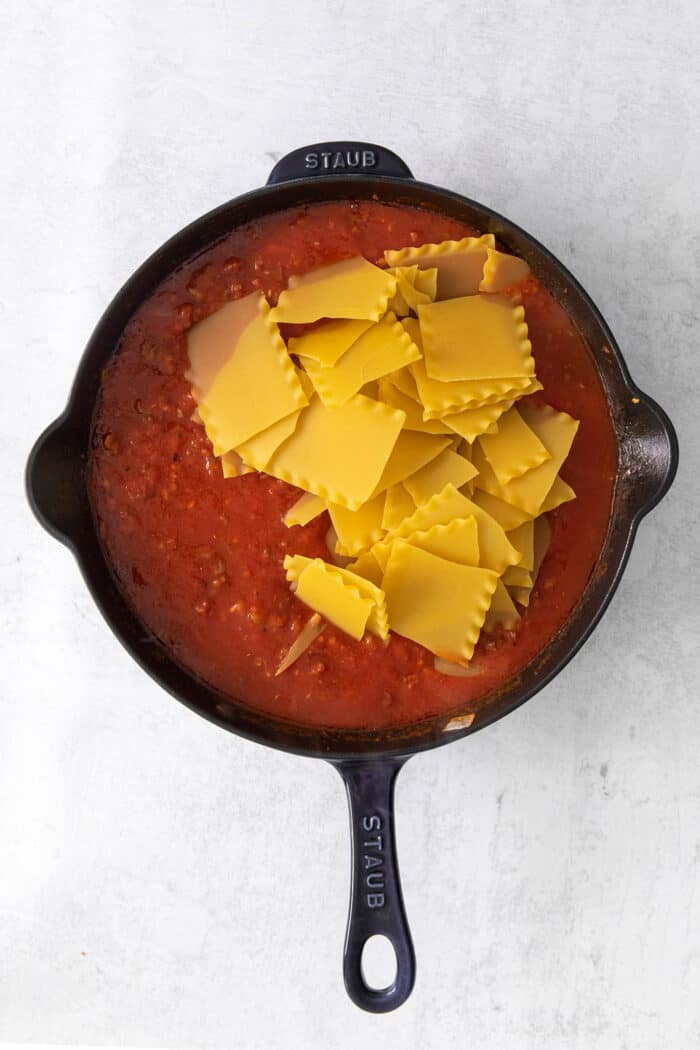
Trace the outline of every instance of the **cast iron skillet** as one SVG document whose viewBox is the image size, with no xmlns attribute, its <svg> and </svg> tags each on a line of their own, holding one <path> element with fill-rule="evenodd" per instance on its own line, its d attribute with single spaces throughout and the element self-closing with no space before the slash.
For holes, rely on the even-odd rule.
<svg viewBox="0 0 700 1050">
<path fill-rule="evenodd" d="M 366 143 L 332 142 L 295 150 L 276 164 L 265 187 L 236 198 L 195 221 L 163 245 L 132 275 L 106 310 L 84 352 L 65 413 L 45 430 L 31 452 L 27 469 L 28 497 L 40 524 L 73 551 L 90 591 L 112 630 L 143 669 L 180 701 L 225 729 L 262 744 L 331 761 L 344 780 L 349 801 L 352 844 L 352 872 L 349 915 L 344 954 L 344 980 L 349 995 L 357 1005 L 374 1012 L 390 1011 L 404 1002 L 412 990 L 415 973 L 414 951 L 402 901 L 394 835 L 393 793 L 396 775 L 409 756 L 478 731 L 516 708 L 552 680 L 585 641 L 603 613 L 622 575 L 639 521 L 664 496 L 674 477 L 678 457 L 676 433 L 664 411 L 634 385 L 610 330 L 591 299 L 561 263 L 529 234 L 479 203 L 413 179 L 408 167 L 392 151 Z M 618 469 L 610 526 L 598 563 L 575 611 L 546 649 L 521 672 L 493 693 L 468 727 L 443 716 L 382 732 L 310 728 L 262 715 L 218 692 L 178 665 L 160 642 L 143 627 L 123 598 L 102 551 L 87 497 L 85 471 L 93 413 L 103 365 L 112 354 L 132 313 L 172 271 L 242 224 L 269 213 L 301 204 L 347 198 L 375 199 L 433 209 L 496 236 L 508 250 L 524 258 L 554 295 L 562 299 L 594 358 L 608 398 L 619 447 Z M 373 934 L 386 935 L 396 952 L 397 970 L 394 982 L 384 990 L 369 987 L 362 973 L 361 956 L 365 941 Z"/>
</svg>

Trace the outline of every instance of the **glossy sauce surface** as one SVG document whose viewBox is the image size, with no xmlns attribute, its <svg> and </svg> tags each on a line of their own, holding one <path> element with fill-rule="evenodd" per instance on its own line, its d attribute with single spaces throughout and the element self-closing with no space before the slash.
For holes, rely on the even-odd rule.
<svg viewBox="0 0 700 1050">
<path fill-rule="evenodd" d="M 195 406 L 184 373 L 187 366 L 186 332 L 191 325 L 230 300 L 261 288 L 273 303 L 290 276 L 357 253 L 377 262 L 385 249 L 460 237 L 477 232 L 434 212 L 370 202 L 345 202 L 314 205 L 278 213 L 238 230 L 167 280 L 131 319 L 115 355 L 105 369 L 95 415 L 88 487 L 105 549 L 125 596 L 142 620 L 182 665 L 224 692 L 260 710 L 311 725 L 376 728 L 407 723 L 469 705 L 474 710 L 490 691 L 520 669 L 545 646 L 578 603 L 606 535 L 618 453 L 606 400 L 594 364 L 563 307 L 531 276 L 521 287 L 542 393 L 533 397 L 579 418 L 581 425 L 562 475 L 579 497 L 550 514 L 553 537 L 529 606 L 517 631 L 481 636 L 468 678 L 451 678 L 434 671 L 432 653 L 395 634 L 387 647 L 372 635 L 358 643 L 330 625 L 293 667 L 277 678 L 275 668 L 311 613 L 290 593 L 281 563 L 286 552 L 327 558 L 327 514 L 303 528 L 286 529 L 281 519 L 300 491 L 261 474 L 225 480 L 201 426 L 189 420 Z"/>
</svg>

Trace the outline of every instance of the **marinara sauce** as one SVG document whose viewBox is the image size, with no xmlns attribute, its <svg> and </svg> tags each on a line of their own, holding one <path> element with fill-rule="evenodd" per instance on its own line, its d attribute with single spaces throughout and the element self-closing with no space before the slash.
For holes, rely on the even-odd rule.
<svg viewBox="0 0 700 1050">
<path fill-rule="evenodd" d="M 104 548 L 126 598 L 148 629 L 161 640 L 180 664 L 216 688 L 262 711 L 307 724 L 338 727 L 377 728 L 408 723 L 466 706 L 473 708 L 542 649 L 576 606 L 598 557 L 607 530 L 618 453 L 606 399 L 591 357 L 563 307 L 531 276 L 521 287 L 542 394 L 535 397 L 573 415 L 581 424 L 562 475 L 579 497 L 551 513 L 552 542 L 518 630 L 480 637 L 469 677 L 449 677 L 435 671 L 431 652 L 393 633 L 388 646 L 369 634 L 359 643 L 330 625 L 291 668 L 276 678 L 274 670 L 312 612 L 291 594 L 281 562 L 287 552 L 329 558 L 325 538 L 329 523 L 327 513 L 305 527 L 286 528 L 281 519 L 300 494 L 298 489 L 260 473 L 225 480 L 202 427 L 190 419 L 195 407 L 186 378 L 188 328 L 230 300 L 263 289 L 272 305 L 290 277 L 358 253 L 378 263 L 386 249 L 459 238 L 478 232 L 437 213 L 371 201 L 309 205 L 268 216 L 239 229 L 167 279 L 135 313 L 104 373 L 95 412 L 88 487 Z"/>
</svg>

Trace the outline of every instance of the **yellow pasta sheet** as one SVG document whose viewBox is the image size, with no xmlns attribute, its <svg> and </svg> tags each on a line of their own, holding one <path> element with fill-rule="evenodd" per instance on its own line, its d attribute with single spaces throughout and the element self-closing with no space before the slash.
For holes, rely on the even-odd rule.
<svg viewBox="0 0 700 1050">
<path fill-rule="evenodd" d="M 349 567 L 344 568 L 336 567 L 335 571 L 348 583 L 358 588 L 361 594 L 372 602 L 372 607 L 366 628 L 373 634 L 385 641 L 388 639 L 389 629 L 385 595 L 383 589 L 375 584 L 369 576 L 365 576 L 352 572 Z"/>
<path fill-rule="evenodd" d="M 555 509 L 562 504 L 577 498 L 574 490 L 558 475 L 554 481 L 540 509 L 540 515 Z"/>
<path fill-rule="evenodd" d="M 437 289 L 437 270 L 433 268 L 422 270 L 416 265 L 409 267 L 400 267 L 390 268 L 389 272 L 397 278 L 397 286 L 395 295 L 388 304 L 388 309 L 395 312 L 398 316 L 405 317 L 412 310 L 416 310 L 419 305 L 434 301 Z"/>
<path fill-rule="evenodd" d="M 391 383 L 404 395 L 414 401 L 420 406 L 422 412 L 422 406 L 416 384 L 412 374 L 410 368 L 405 368 L 391 374 L 389 378 Z M 409 327 L 405 319 L 402 323 L 420 350 L 420 344 L 414 337 L 415 332 L 419 337 L 419 329 L 418 322 L 413 319 L 416 322 L 414 326 Z"/>
<path fill-rule="evenodd" d="M 310 272 L 302 276 L 292 276 L 289 280 L 288 288 L 280 294 L 278 303 L 272 313 L 273 319 L 278 323 L 308 323 L 324 318 L 360 319 L 378 321 L 386 310 L 388 301 L 396 292 L 396 278 L 385 270 L 379 268 L 358 256 Z"/>
<path fill-rule="evenodd" d="M 309 359 L 304 359 L 305 368 L 321 400 L 329 407 L 339 406 L 360 390 L 365 384 L 410 364 L 420 358 L 420 351 L 396 317 L 390 313 L 363 333 L 341 357 L 332 368 L 323 367 Z"/>
<path fill-rule="evenodd" d="M 503 379 L 514 377 L 534 377 L 535 365 L 523 307 L 515 304 L 507 297 L 480 295 L 474 295 L 420 306 L 418 309 L 426 371 L 429 377 L 444 382 Z"/>
<path fill-rule="evenodd" d="M 449 414 L 444 417 L 444 424 L 471 444 L 479 435 L 498 431 L 497 424 L 501 416 L 512 407 L 513 401 L 506 401 L 497 402 L 477 408 Z"/>
<path fill-rule="evenodd" d="M 508 590 L 512 598 L 524 607 L 528 607 L 530 602 L 532 592 L 551 541 L 551 527 L 547 516 L 540 516 L 534 522 L 533 551 L 533 567 L 528 579 L 522 584 L 508 584 Z"/>
<path fill-rule="evenodd" d="M 528 520 L 511 531 L 507 533 L 509 541 L 521 554 L 521 559 L 517 566 L 531 572 L 534 568 L 534 520 Z"/>
<path fill-rule="evenodd" d="M 328 509 L 324 500 L 312 493 L 303 493 L 287 512 L 283 520 L 286 527 L 299 526 L 304 526 L 313 520 Z"/>
<path fill-rule="evenodd" d="M 415 502 L 404 486 L 399 483 L 387 489 L 382 519 L 382 529 L 387 530 L 397 528 L 404 519 L 415 511 Z"/>
<path fill-rule="evenodd" d="M 506 532 L 510 532 L 532 518 L 526 512 L 503 501 L 482 490 L 475 486 L 475 491 L 472 498 L 481 508 L 498 522 Z"/>
<path fill-rule="evenodd" d="M 464 565 L 479 566 L 478 526 L 472 514 L 467 518 L 455 519 L 448 524 L 436 524 L 425 530 L 411 533 L 407 539 L 412 545 L 451 561 Z"/>
<path fill-rule="evenodd" d="M 523 396 L 541 388 L 541 384 L 534 378 L 515 377 L 511 379 L 482 381 L 442 382 L 429 377 L 425 368 L 423 360 L 390 375 L 390 380 L 403 394 L 422 405 L 424 420 L 437 421 L 447 425 L 448 415 L 459 414 L 456 420 L 458 427 L 463 411 L 498 405 L 511 394 L 511 398 Z M 416 318 L 406 318 L 401 322 L 420 351 L 424 351 L 420 325 Z"/>
<path fill-rule="evenodd" d="M 372 552 L 373 551 L 369 551 L 362 554 L 354 561 L 346 567 L 348 571 L 352 571 L 354 574 L 362 577 L 368 581 L 381 588 L 383 573 L 383 569 Z"/>
<path fill-rule="evenodd" d="M 246 465 L 236 451 L 232 450 L 221 457 L 222 472 L 225 478 L 237 477 L 256 472 L 254 468 Z"/>
<path fill-rule="evenodd" d="M 506 586 L 512 586 L 520 588 L 532 588 L 533 584 L 533 580 L 531 572 L 520 566 L 509 566 L 502 575 L 502 580 Z"/>
<path fill-rule="evenodd" d="M 392 547 L 383 581 L 389 620 L 392 630 L 417 642 L 443 658 L 457 662 L 470 660 L 498 581 L 496 573 L 483 569 L 457 564 L 418 548 L 402 540 L 396 540 Z"/>
<path fill-rule="evenodd" d="M 407 538 L 412 532 L 425 530 L 436 524 L 447 524 L 455 518 L 470 516 L 470 501 L 452 485 L 448 484 L 440 493 L 432 497 L 424 504 L 419 507 L 407 518 L 402 521 L 397 529 L 393 530 L 394 534 L 401 538 Z"/>
<path fill-rule="evenodd" d="M 293 413 L 257 434 L 239 446 L 235 450 L 245 463 L 259 471 L 265 471 L 272 457 L 282 443 L 294 433 L 303 409 L 298 409 Z"/>
<path fill-rule="evenodd" d="M 516 550 L 510 542 L 505 532 L 499 524 L 481 508 L 471 500 L 467 498 L 467 512 L 474 516 L 477 522 L 480 554 L 480 565 L 494 571 L 500 575 L 510 565 L 517 564 L 520 558 L 520 552 Z"/>
<path fill-rule="evenodd" d="M 359 640 L 363 637 L 372 608 L 372 601 L 362 596 L 357 588 L 350 585 L 338 575 L 322 559 L 314 559 L 302 569 L 295 582 L 295 593 L 298 599 L 355 639 Z"/>
<path fill-rule="evenodd" d="M 289 353 L 314 361 L 320 366 L 328 368 L 333 367 L 346 351 L 354 344 L 357 339 L 372 326 L 373 322 L 369 320 L 357 320 L 336 319 L 324 321 L 302 335 L 290 338 L 288 343 Z"/>
<path fill-rule="evenodd" d="M 495 238 L 490 233 L 479 237 L 466 237 L 460 240 L 451 240 L 393 251 L 385 251 L 385 259 L 390 267 L 418 265 L 422 269 L 433 268 L 437 269 L 437 299 L 443 300 L 459 296 L 472 295 L 478 292 L 487 258 L 487 248 L 495 248 Z"/>
<path fill-rule="evenodd" d="M 259 317 L 263 296 L 257 292 L 244 298 L 232 301 L 193 326 L 189 331 L 187 337 L 189 367 L 185 374 L 192 387 L 193 396 L 197 402 L 205 398 L 218 374 L 230 358 L 242 334 Z"/>
<path fill-rule="evenodd" d="M 431 301 L 435 300 L 437 293 L 437 284 L 438 272 L 436 268 L 416 267 L 416 271 L 411 276 L 410 281 L 417 292 L 428 296 Z"/>
<path fill-rule="evenodd" d="M 257 296 L 257 311 L 254 318 L 242 331 L 236 330 L 236 339 L 231 344 L 229 356 L 197 406 L 217 456 L 230 451 L 257 434 L 290 415 L 308 402 L 277 326 L 271 321 L 269 308 L 263 296 Z M 197 354 L 204 355 L 201 340 L 196 339 Z M 237 300 L 231 307 L 247 300 Z M 217 327 L 217 339 L 222 338 Z M 229 309 L 225 306 L 219 314 Z M 197 325 L 190 334 L 196 333 Z"/>
<path fill-rule="evenodd" d="M 385 502 L 385 493 L 381 494 L 364 504 L 356 511 L 331 503 L 328 508 L 330 516 L 338 538 L 336 551 L 341 554 L 355 557 L 360 553 L 367 550 L 383 536 L 382 522 Z"/>
<path fill-rule="evenodd" d="M 521 410 L 523 418 L 550 454 L 550 459 L 505 485 L 499 483 L 481 447 L 482 438 L 476 442 L 473 457 L 474 465 L 480 470 L 475 485 L 507 503 L 519 508 L 534 517 L 539 513 L 545 500 L 553 485 L 562 464 L 569 452 L 579 425 L 577 421 L 565 413 L 561 413 L 548 406 L 538 408 L 522 405 Z"/>
<path fill-rule="evenodd" d="M 360 395 L 356 395 L 339 408 L 328 408 L 315 396 L 300 418 L 295 433 L 277 451 L 268 465 L 267 472 L 325 500 L 355 510 L 370 499 L 394 448 L 404 420 L 403 413 Z"/>
<path fill-rule="evenodd" d="M 376 495 L 396 485 L 420 469 L 440 454 L 450 443 L 450 438 L 446 436 L 432 435 L 406 430 L 402 430 L 387 461 L 375 490 Z"/>
<path fill-rule="evenodd" d="M 457 490 L 477 475 L 477 470 L 468 460 L 450 449 L 445 449 L 433 460 L 414 474 L 405 479 L 404 486 L 418 506 L 426 502 L 435 494 L 440 492 L 449 484 L 453 484 Z"/>
<path fill-rule="evenodd" d="M 526 278 L 530 272 L 529 265 L 521 258 L 500 252 L 493 248 L 488 248 L 486 261 L 484 265 L 482 280 L 479 287 L 480 291 L 490 293 L 499 293 L 514 284 Z"/>
<path fill-rule="evenodd" d="M 371 606 L 366 625 L 368 630 L 384 640 L 388 637 L 388 628 L 385 598 L 383 590 L 372 582 L 370 578 L 359 575 L 347 568 L 332 566 L 319 559 L 311 559 L 301 555 L 287 556 L 283 559 L 288 581 L 296 584 L 309 565 L 318 562 L 325 566 L 325 571 L 328 575 L 338 578 L 349 589 L 358 592 L 363 599 L 369 601 Z M 317 611 L 324 615 L 321 609 Z"/>
<path fill-rule="evenodd" d="M 461 564 L 480 566 L 480 555 L 478 541 L 478 527 L 472 515 L 466 518 L 457 518 L 445 524 L 435 524 L 426 529 L 411 531 L 399 538 L 417 547 Z M 383 573 L 386 569 L 393 545 L 397 538 L 397 534 L 389 534 L 385 539 L 375 543 L 369 552 L 380 567 Z"/>
<path fill-rule="evenodd" d="M 378 393 L 380 399 L 393 407 L 401 409 L 406 415 L 404 429 L 433 434 L 451 434 L 457 429 L 449 425 L 447 420 L 423 420 L 423 406 L 418 400 L 417 389 L 409 371 L 401 373 L 402 379 L 398 380 L 405 386 L 410 382 L 413 386 L 415 398 L 405 393 L 397 387 L 393 379 L 398 373 L 380 379 Z"/>
<path fill-rule="evenodd" d="M 517 408 L 513 406 L 499 421 L 498 430 L 495 435 L 484 435 L 480 437 L 480 445 L 499 483 L 504 485 L 550 459 L 551 455 L 536 434 L 524 421 Z"/>
<path fill-rule="evenodd" d="M 410 365 L 410 371 L 415 381 L 419 397 L 424 407 L 424 419 L 446 418 L 450 413 L 459 412 L 469 408 L 476 408 L 529 393 L 533 382 L 529 377 L 516 377 L 497 379 L 450 381 L 441 381 L 428 376 L 424 360 L 421 359 Z"/>
<path fill-rule="evenodd" d="M 519 613 L 504 584 L 502 579 L 499 579 L 495 590 L 482 628 L 484 632 L 493 633 L 499 626 L 511 630 L 516 627 L 521 618 Z"/>
<path fill-rule="evenodd" d="M 403 538 L 409 538 L 413 532 L 425 530 L 436 524 L 447 524 L 454 519 L 473 516 L 477 523 L 480 558 L 480 565 L 501 574 L 508 566 L 518 564 L 522 554 L 512 546 L 503 528 L 486 512 L 452 485 L 448 483 L 442 491 L 417 508 L 411 516 L 403 521 L 393 535 Z"/>
</svg>

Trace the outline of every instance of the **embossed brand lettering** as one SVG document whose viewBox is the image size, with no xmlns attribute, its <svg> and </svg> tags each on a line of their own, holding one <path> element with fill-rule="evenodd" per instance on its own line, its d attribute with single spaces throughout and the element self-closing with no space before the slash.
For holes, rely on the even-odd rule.
<svg viewBox="0 0 700 1050">
<path fill-rule="evenodd" d="M 375 150 L 345 150 L 334 152 L 330 151 L 310 152 L 305 155 L 305 167 L 309 170 L 315 170 L 319 169 L 328 170 L 363 168 L 361 169 L 374 168 L 377 164 L 377 156 Z"/>
<path fill-rule="evenodd" d="M 364 840 L 363 847 L 362 863 L 364 868 L 364 884 L 367 891 L 366 896 L 366 903 L 368 908 L 380 908 L 385 906 L 384 840 L 382 833 Z M 382 828 L 382 821 L 380 816 L 376 814 L 363 816 L 361 824 L 363 832 L 380 832 Z"/>
</svg>

